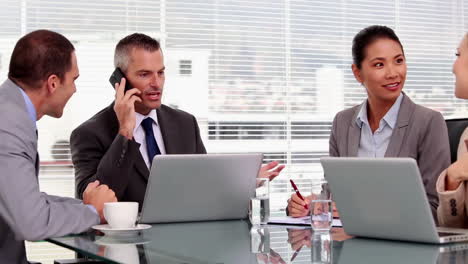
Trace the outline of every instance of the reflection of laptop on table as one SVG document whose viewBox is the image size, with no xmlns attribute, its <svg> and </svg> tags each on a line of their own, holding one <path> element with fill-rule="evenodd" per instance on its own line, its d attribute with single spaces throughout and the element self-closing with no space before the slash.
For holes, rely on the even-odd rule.
<svg viewBox="0 0 468 264">
<path fill-rule="evenodd" d="M 328 181 L 345 230 L 349 235 L 430 243 L 445 243 L 468 240 L 468 230 L 445 228 L 437 230 L 430 208 L 420 174 L 415 160 L 408 158 L 335 158 L 327 157 L 321 159 L 327 181 Z"/>
<path fill-rule="evenodd" d="M 249 200 L 255 189 L 255 180 L 263 158 L 263 154 L 203 154 L 201 155 L 161 155 L 155 156 L 152 165 L 140 219 L 140 223 L 154 223 L 177 222 L 234 219 L 240 219 L 247 218 Z"/>
<path fill-rule="evenodd" d="M 150 243 L 144 245 L 148 259 L 147 263 L 151 263 L 178 264 L 182 263 L 199 264 L 219 264 L 258 263 L 251 261 L 252 255 L 250 245 L 249 224 L 248 220 L 236 220 L 232 221 L 219 221 L 165 224 L 154 225 L 150 230 L 145 231 L 144 235 L 149 237 L 154 238 Z"/>
<path fill-rule="evenodd" d="M 339 254 L 335 259 L 335 263 L 343 264 L 348 263 L 368 263 L 391 264 L 400 263 L 423 264 L 450 263 L 466 263 L 468 250 L 468 244 L 464 243 L 441 245 L 390 241 L 358 238 L 354 238 L 343 241 L 343 245 Z"/>
</svg>

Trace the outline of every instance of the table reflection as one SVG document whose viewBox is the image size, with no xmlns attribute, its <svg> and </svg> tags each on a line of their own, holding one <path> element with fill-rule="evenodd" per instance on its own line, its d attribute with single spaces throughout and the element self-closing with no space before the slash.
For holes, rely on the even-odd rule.
<svg viewBox="0 0 468 264">
<path fill-rule="evenodd" d="M 145 264 L 150 263 L 210 263 L 214 264 L 245 263 L 320 263 L 324 264 L 335 263 L 377 263 L 381 264 L 392 263 L 468 263 L 468 244 L 455 244 L 442 246 L 379 240 L 355 238 L 351 238 L 344 233 L 342 229 L 334 229 L 329 233 L 314 234 L 309 227 L 261 226 L 252 226 L 246 221 L 215 221 L 206 222 L 153 225 L 151 229 L 145 230 L 139 235 L 131 237 L 117 237 L 97 235 L 96 233 L 88 233 L 84 235 L 49 239 L 49 241 L 74 250 L 83 254 L 111 263 Z"/>
<path fill-rule="evenodd" d="M 439 245 L 416 243 L 392 241 L 360 238 L 355 238 L 344 241 L 340 255 L 340 264 L 349 263 L 372 263 L 387 264 L 402 263 L 423 264 L 444 263 L 451 264 L 468 262 L 468 244 L 464 243 L 443 245 Z"/>
<path fill-rule="evenodd" d="M 97 245 L 103 246 L 99 253 L 106 258 L 114 260 L 123 263 L 140 263 L 140 255 L 138 249 L 138 245 L 142 245 L 146 244 L 150 242 L 150 240 L 141 235 L 130 237 L 119 237 L 105 236 L 98 238 L 94 241 Z M 142 251 L 141 254 L 145 254 Z"/>
</svg>

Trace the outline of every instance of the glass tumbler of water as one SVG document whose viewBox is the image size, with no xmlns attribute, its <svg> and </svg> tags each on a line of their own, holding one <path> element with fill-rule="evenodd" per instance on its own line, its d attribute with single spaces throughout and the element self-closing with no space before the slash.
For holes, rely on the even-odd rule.
<svg viewBox="0 0 468 264">
<path fill-rule="evenodd" d="M 256 178 L 255 192 L 250 199 L 249 210 L 249 218 L 252 225 L 267 224 L 269 219 L 269 178 Z"/>
<path fill-rule="evenodd" d="M 329 264 L 333 263 L 332 260 L 332 251 L 333 247 L 332 245 L 333 241 L 329 232 L 325 232 L 323 233 L 314 233 L 311 239 L 311 263 L 316 264 Z"/>
<path fill-rule="evenodd" d="M 314 232 L 328 232 L 331 227 L 333 217 L 333 213 L 331 195 L 327 181 L 324 179 L 313 179 L 312 184 L 310 209 L 311 217 L 311 226 Z"/>
</svg>

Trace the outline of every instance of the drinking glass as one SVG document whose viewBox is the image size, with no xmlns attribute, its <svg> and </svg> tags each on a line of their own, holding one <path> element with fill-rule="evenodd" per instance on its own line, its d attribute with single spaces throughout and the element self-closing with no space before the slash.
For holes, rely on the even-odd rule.
<svg viewBox="0 0 468 264">
<path fill-rule="evenodd" d="M 256 186 L 254 195 L 250 198 L 249 209 L 249 218 L 252 225 L 267 224 L 269 219 L 269 178 L 256 178 Z"/>
<path fill-rule="evenodd" d="M 328 184 L 325 179 L 313 179 L 312 182 L 310 210 L 311 218 L 311 226 L 314 232 L 328 232 L 332 225 L 333 213 L 331 192 L 330 192 Z"/>
</svg>

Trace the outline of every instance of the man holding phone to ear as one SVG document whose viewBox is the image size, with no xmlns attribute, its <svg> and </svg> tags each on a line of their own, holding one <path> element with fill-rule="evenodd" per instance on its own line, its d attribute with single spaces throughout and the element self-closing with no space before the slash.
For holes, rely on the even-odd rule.
<svg viewBox="0 0 468 264">
<path fill-rule="evenodd" d="M 114 83 L 116 91 L 115 100 L 112 104 L 101 111 L 73 131 L 70 141 L 73 162 L 75 167 L 76 186 L 78 197 L 82 195 L 85 187 L 88 183 L 97 180 L 108 185 L 116 194 L 119 201 L 137 201 L 142 206 L 152 160 L 155 155 L 164 154 L 206 154 L 206 150 L 201 139 L 198 125 L 194 116 L 181 110 L 173 109 L 161 103 L 165 79 L 165 68 L 162 51 L 158 41 L 144 34 L 134 33 L 120 40 L 116 47 L 114 57 L 114 64 L 117 69 L 111 78 L 111 82 L 121 73 L 124 77 L 119 80 L 120 84 Z M 275 178 L 285 166 L 278 166 L 278 162 L 273 162 L 262 167 L 258 176 Z M 130 84 L 131 89 L 125 90 L 126 83 Z"/>
</svg>

